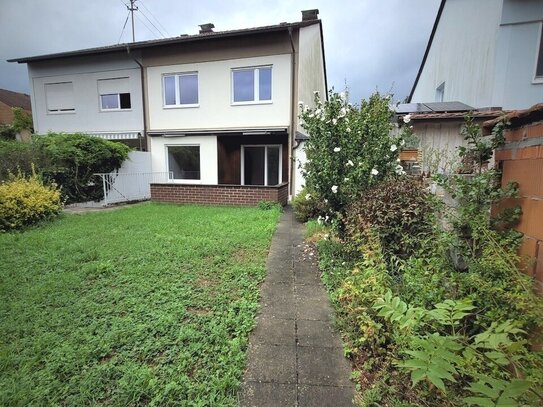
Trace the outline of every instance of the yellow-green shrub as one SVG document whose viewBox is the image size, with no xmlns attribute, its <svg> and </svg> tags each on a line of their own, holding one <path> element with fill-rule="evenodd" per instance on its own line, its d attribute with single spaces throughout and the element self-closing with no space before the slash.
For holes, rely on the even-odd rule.
<svg viewBox="0 0 543 407">
<path fill-rule="evenodd" d="M 52 217 L 58 214 L 62 208 L 61 194 L 56 186 L 44 185 L 41 179 L 36 175 L 26 178 L 20 175 L 13 177 L 8 181 L 0 183 L 0 231 L 6 231 L 14 229 L 18 229 Z"/>
</svg>

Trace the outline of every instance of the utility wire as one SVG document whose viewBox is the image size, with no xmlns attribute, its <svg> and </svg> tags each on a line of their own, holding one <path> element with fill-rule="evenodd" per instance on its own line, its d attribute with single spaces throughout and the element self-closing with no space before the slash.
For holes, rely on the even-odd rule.
<svg viewBox="0 0 543 407">
<path fill-rule="evenodd" d="M 121 39 L 127 24 L 128 20 L 130 16 L 130 12 L 129 11 L 126 18 L 117 43 L 118 44 L 120 43 Z"/>
<path fill-rule="evenodd" d="M 156 36 L 156 32 L 155 32 L 144 22 L 146 21 L 141 18 L 140 18 L 138 14 L 135 14 L 136 18 L 145 26 L 152 35 Z M 163 36 L 159 31 L 159 36 L 163 37 Z"/>
<path fill-rule="evenodd" d="M 152 13 L 150 9 L 148 9 L 142 1 L 143 0 L 139 0 L 140 4 L 146 9 L 151 16 L 157 23 L 161 28 L 167 35 L 167 36 L 171 36 L 167 30 L 161 23 L 159 19 Z"/>
<path fill-rule="evenodd" d="M 144 14 L 142 10 L 140 10 L 141 15 L 156 29 L 156 31 L 160 33 L 160 37 L 161 35 L 163 38 L 167 38 L 166 37 L 159 28 L 157 28 L 155 24 Z"/>
<path fill-rule="evenodd" d="M 144 20 L 140 18 L 138 13 L 135 14 L 136 18 L 146 27 L 151 34 L 156 35 L 156 33 L 157 31 L 160 37 L 166 38 L 165 37 L 160 30 L 159 31 L 153 23 L 143 14 L 141 10 L 139 10 L 142 14 L 155 28 L 156 32 L 153 32 L 153 30 L 146 24 Z M 126 4 L 124 0 L 118 0 L 129 9 L 130 6 Z"/>
</svg>

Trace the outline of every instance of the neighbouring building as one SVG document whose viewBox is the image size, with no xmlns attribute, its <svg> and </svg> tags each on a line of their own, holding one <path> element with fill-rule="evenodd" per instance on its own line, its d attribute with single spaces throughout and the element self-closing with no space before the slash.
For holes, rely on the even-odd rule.
<svg viewBox="0 0 543 407">
<path fill-rule="evenodd" d="M 490 107 L 499 107 L 505 110 L 526 109 L 543 100 L 543 0 L 442 0 L 432 32 L 417 76 L 409 98 L 409 102 L 440 102 L 459 101 L 478 109 Z"/>
<path fill-rule="evenodd" d="M 14 117 L 12 109 L 16 107 L 24 110 L 31 115 L 31 105 L 30 96 L 26 94 L 3 89 L 0 89 L 0 125 L 8 125 L 12 124 Z"/>
<path fill-rule="evenodd" d="M 255 28 L 215 32 L 213 23 L 201 25 L 198 34 L 41 56 L 15 59 L 11 62 L 27 63 L 31 82 L 34 123 L 37 132 L 42 133 L 49 131 L 82 132 L 107 138 L 144 140 L 151 157 L 153 172 L 169 174 L 168 181 L 151 185 L 152 198 L 160 201 L 183 202 L 253 204 L 263 200 L 275 200 L 284 203 L 303 186 L 304 180 L 298 168 L 303 155 L 304 138 L 298 120 L 298 100 L 311 104 L 316 90 L 325 97 L 327 93 L 325 60 L 321 22 L 318 18 L 318 10 L 302 11 L 302 21 Z"/>
<path fill-rule="evenodd" d="M 417 138 L 416 142 L 405 146 L 400 153 L 401 164 L 407 172 L 413 174 L 423 174 L 427 176 L 437 173 L 445 174 L 458 171 L 460 164 L 458 153 L 458 147 L 466 145 L 462 132 L 467 114 L 471 115 L 474 123 L 482 127 L 485 121 L 502 116 L 504 112 L 499 109 L 477 109 L 459 102 L 434 102 L 430 103 L 419 103 L 401 104 L 396 107 L 397 122 L 401 124 L 404 116 L 409 115 L 413 132 Z"/>
</svg>

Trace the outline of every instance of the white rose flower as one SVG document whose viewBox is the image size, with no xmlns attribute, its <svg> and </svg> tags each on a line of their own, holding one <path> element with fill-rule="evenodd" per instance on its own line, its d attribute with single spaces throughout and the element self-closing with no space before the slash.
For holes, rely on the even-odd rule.
<svg viewBox="0 0 543 407">
<path fill-rule="evenodd" d="M 405 115 L 403 118 L 403 122 L 406 124 L 410 122 L 411 120 L 411 115 L 409 114 Z"/>
<path fill-rule="evenodd" d="M 337 193 L 338 189 L 338 186 L 337 185 L 333 185 L 331 188 L 331 189 L 334 194 Z"/>
<path fill-rule="evenodd" d="M 349 179 L 350 178 L 346 177 L 344 179 L 345 182 L 349 181 Z"/>
<path fill-rule="evenodd" d="M 375 176 L 379 174 L 378 170 L 374 168 L 371 170 L 371 175 L 374 175 Z"/>
<path fill-rule="evenodd" d="M 351 130 L 348 126 L 346 129 L 347 134 L 348 133 L 352 132 L 351 131 Z"/>
<path fill-rule="evenodd" d="M 311 198 L 311 194 L 307 193 L 305 197 L 306 200 L 309 200 Z"/>
<path fill-rule="evenodd" d="M 341 148 L 339 147 L 335 147 L 333 151 L 336 152 L 340 152 L 341 150 Z"/>
<path fill-rule="evenodd" d="M 402 139 L 400 142 L 400 146 L 403 146 L 405 143 L 406 142 Z"/>
<path fill-rule="evenodd" d="M 346 164 L 346 166 L 354 166 L 354 163 L 350 160 L 348 160 Z"/>
<path fill-rule="evenodd" d="M 337 124 L 337 119 L 333 118 L 335 119 L 332 119 L 332 124 L 335 125 Z"/>
<path fill-rule="evenodd" d="M 301 108 L 303 108 L 304 104 L 304 102 L 302 101 L 298 101 L 298 106 Z"/>
<path fill-rule="evenodd" d="M 345 117 L 346 113 L 347 113 L 345 108 L 343 107 L 342 107 L 339 114 L 339 117 Z"/>
<path fill-rule="evenodd" d="M 394 144 L 392 144 L 390 148 L 390 152 L 391 151 L 393 152 L 397 150 L 397 146 Z"/>
</svg>

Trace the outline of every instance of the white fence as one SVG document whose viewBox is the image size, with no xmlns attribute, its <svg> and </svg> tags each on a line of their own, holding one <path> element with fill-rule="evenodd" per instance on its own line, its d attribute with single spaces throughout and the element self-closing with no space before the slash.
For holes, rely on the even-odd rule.
<svg viewBox="0 0 543 407">
<path fill-rule="evenodd" d="M 167 182 L 171 177 L 169 172 L 151 172 L 127 173 L 121 172 L 117 173 L 113 172 L 109 173 L 94 174 L 101 178 L 104 191 L 104 198 L 100 205 L 106 206 L 117 203 L 150 199 L 151 195 L 150 186 L 151 183 L 162 183 Z"/>
</svg>

